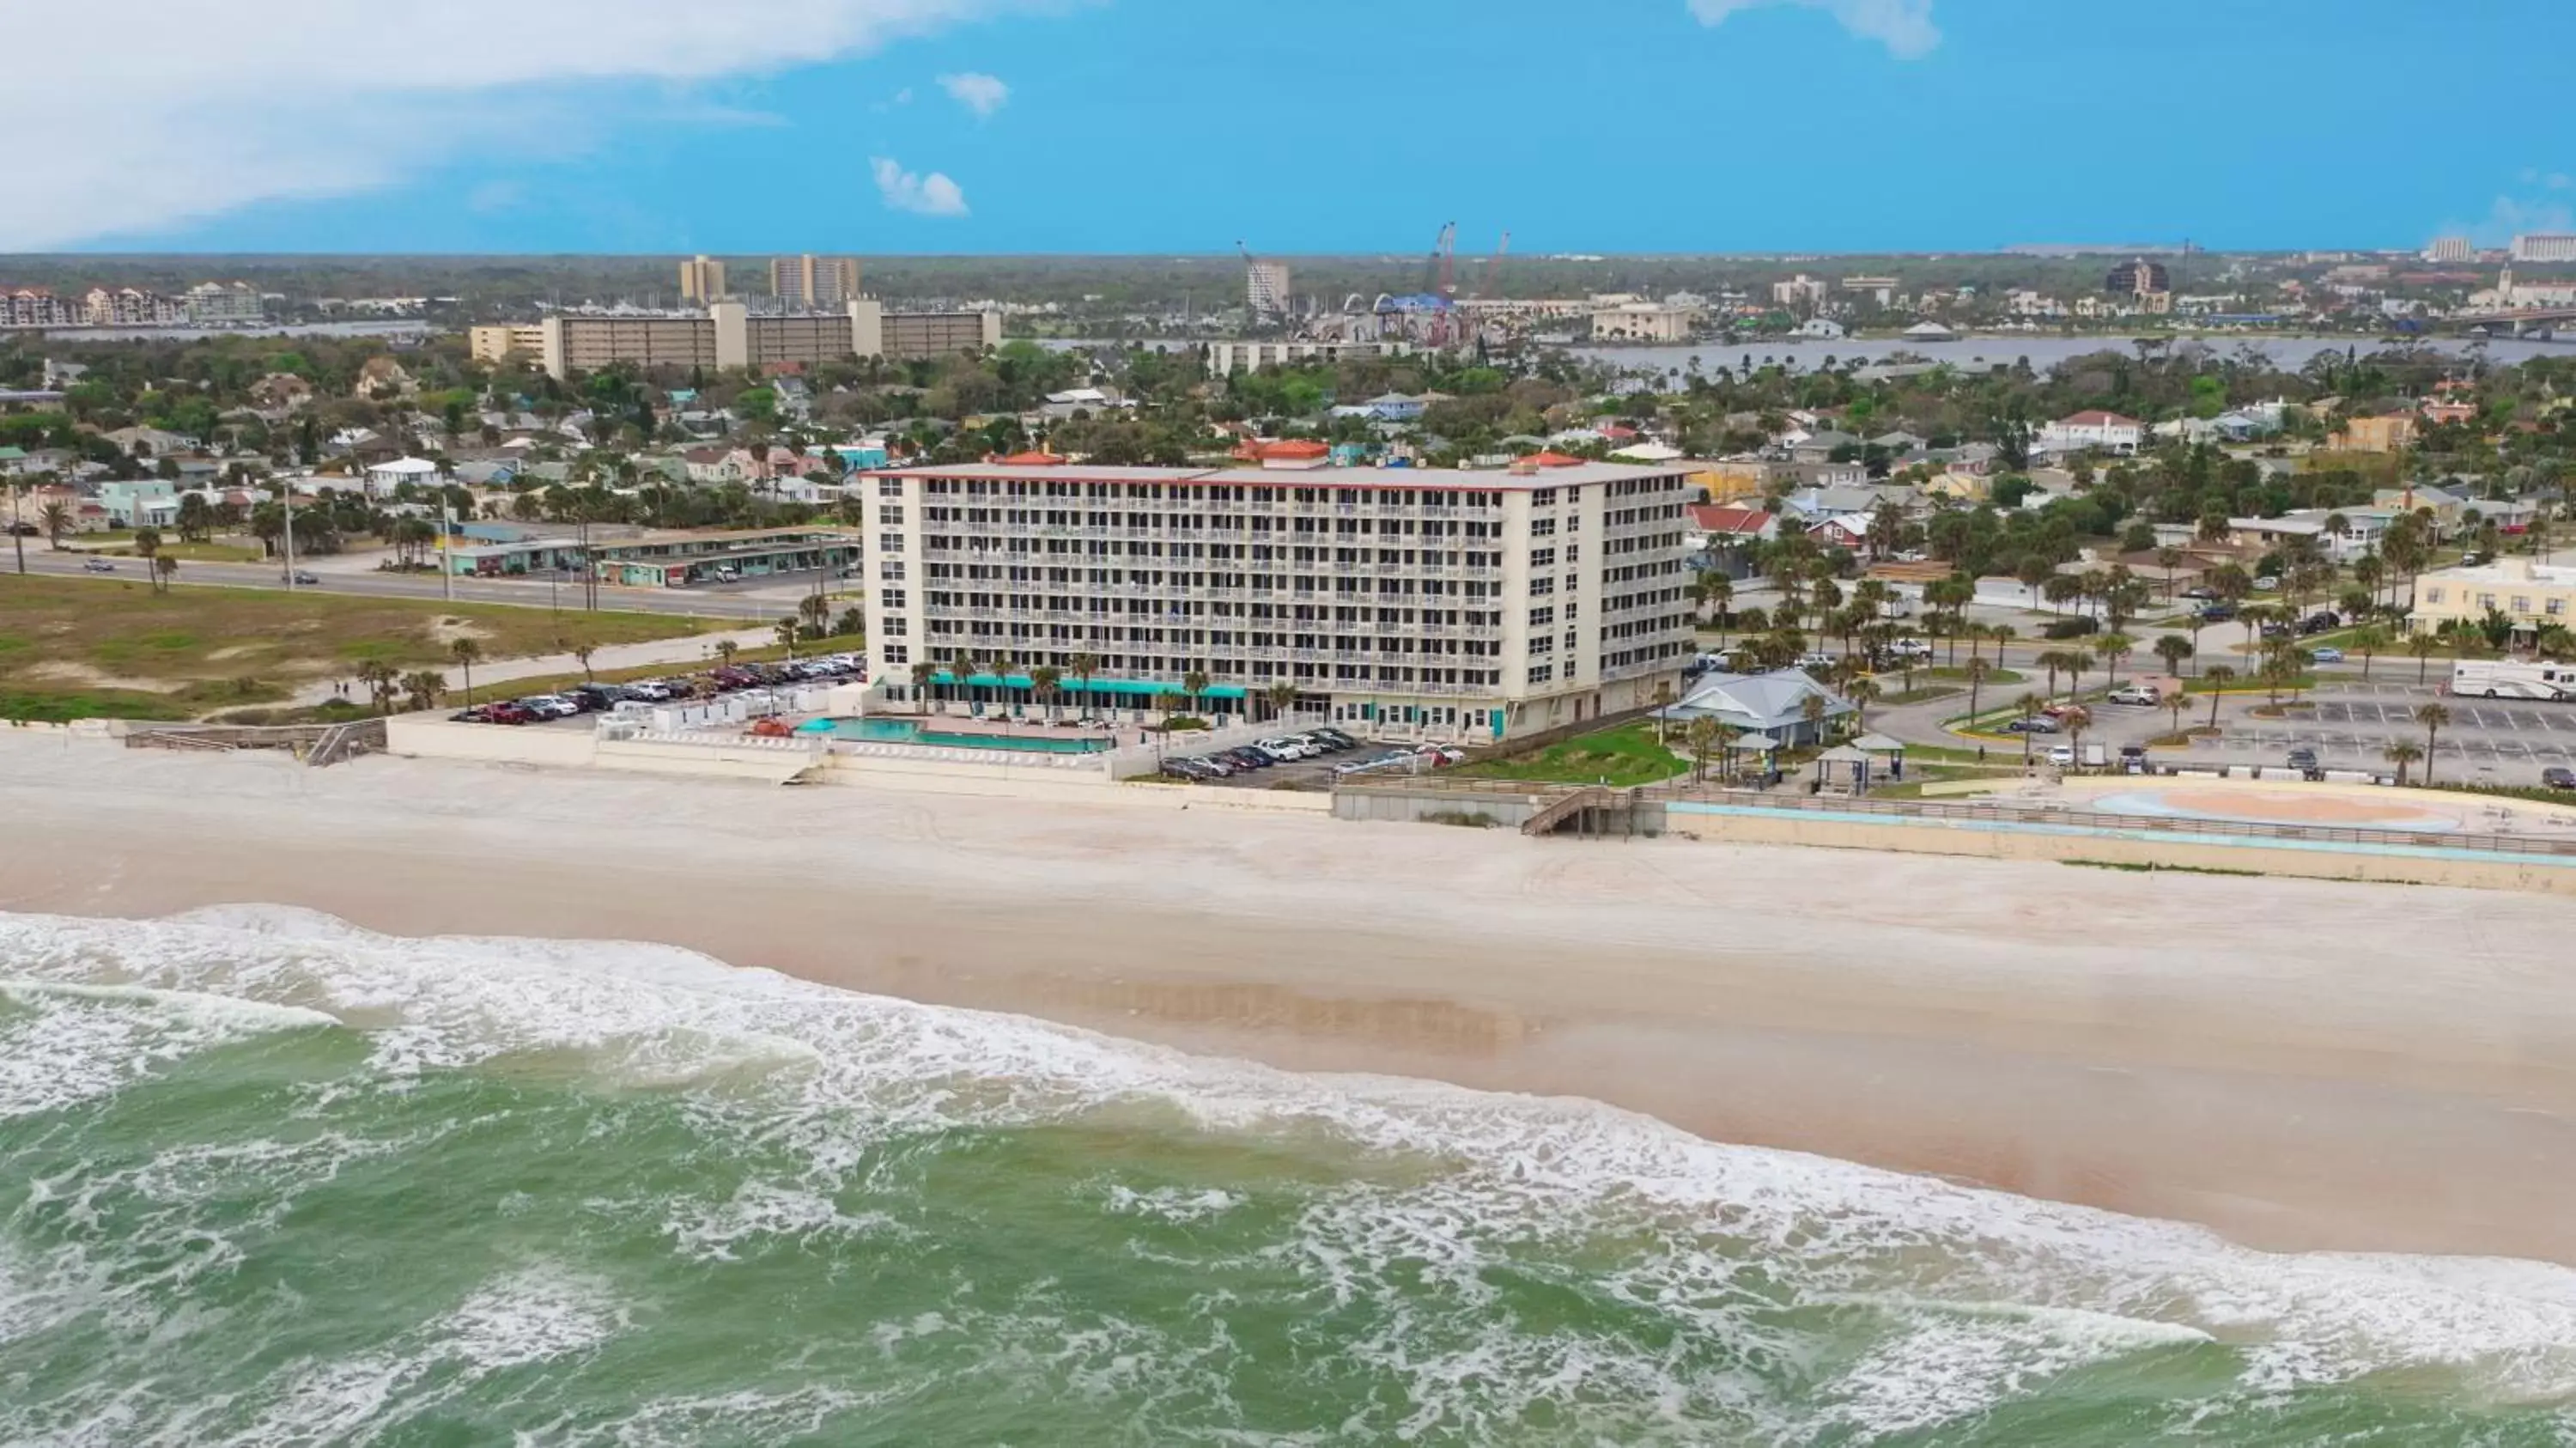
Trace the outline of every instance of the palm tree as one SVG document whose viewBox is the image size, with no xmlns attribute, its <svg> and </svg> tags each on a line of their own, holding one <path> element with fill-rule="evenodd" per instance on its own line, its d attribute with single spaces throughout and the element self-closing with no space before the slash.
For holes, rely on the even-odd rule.
<svg viewBox="0 0 2576 1448">
<path fill-rule="evenodd" d="M 724 638 L 716 641 L 713 646 L 713 652 L 720 663 L 730 663 L 739 652 L 740 647 L 739 642 L 731 638 Z"/>
<path fill-rule="evenodd" d="M 809 594 L 798 602 L 798 613 L 805 623 L 808 636 L 818 638 L 825 636 L 830 610 L 830 600 L 822 594 Z"/>
<path fill-rule="evenodd" d="M 1805 700 L 1798 704 L 1798 716 L 1806 720 L 1806 730 L 1809 739 L 1814 739 L 1817 745 L 1824 745 L 1824 697 L 1819 693 L 1809 693 Z"/>
<path fill-rule="evenodd" d="M 2060 725 L 2069 736 L 2070 746 L 2079 762 L 2081 758 L 2080 742 L 2082 735 L 2092 722 L 2090 712 L 2081 706 L 2069 706 L 2058 716 Z"/>
<path fill-rule="evenodd" d="M 2447 707 L 2437 702 L 2428 702 L 2415 710 L 2414 719 L 2428 730 L 2424 754 L 2424 779 L 2427 786 L 2432 783 L 2434 757 L 2439 730 L 2452 722 L 2452 714 Z"/>
<path fill-rule="evenodd" d="M 381 660 L 371 660 L 360 665 L 356 671 L 356 677 L 366 687 L 379 714 L 390 714 L 400 675 L 399 671 L 392 665 Z"/>
<path fill-rule="evenodd" d="M 1865 677 L 1855 679 L 1845 686 L 1842 692 L 1847 700 L 1855 706 L 1854 727 L 1856 731 L 1866 730 L 1866 706 L 1882 697 L 1882 690 L 1874 680 Z M 1974 689 L 1972 684 L 1972 715 L 1974 712 Z"/>
<path fill-rule="evenodd" d="M 2214 664 L 2203 670 L 2203 681 L 2207 684 L 2211 705 L 2210 727 L 2214 730 L 2218 728 L 2219 710 L 2226 684 L 2238 677 L 2236 669 L 2226 664 Z"/>
<path fill-rule="evenodd" d="M 2015 701 L 2015 707 L 2019 719 L 2025 721 L 2036 717 L 2047 702 L 2037 695 L 2026 692 Z M 2030 766 L 2032 751 L 2032 733 L 2026 728 L 2021 731 L 2024 758 L 2023 762 L 2025 770 Z"/>
<path fill-rule="evenodd" d="M 1200 713 L 1198 700 L 1210 686 L 1211 682 L 1208 674 L 1201 669 L 1193 668 L 1185 672 L 1182 682 L 1182 690 L 1190 705 L 1191 712 L 1194 716 Z"/>
<path fill-rule="evenodd" d="M 2419 664 L 2418 685 L 2426 683 L 2430 656 L 2440 647 L 2440 641 L 2434 634 L 2418 631 L 2410 636 L 2407 643 L 2408 652 L 2417 658 Z"/>
<path fill-rule="evenodd" d="M 803 631 L 801 623 L 796 617 L 788 616 L 779 619 L 774 626 L 774 632 L 786 652 L 787 657 L 791 662 L 795 657 L 795 646 Z"/>
<path fill-rule="evenodd" d="M 1062 675 L 1059 669 L 1050 665 L 1039 665 L 1030 670 L 1031 691 L 1044 710 L 1046 718 L 1051 722 L 1055 715 L 1055 701 L 1058 694 Z"/>
<path fill-rule="evenodd" d="M 446 682 L 442 674 L 428 670 L 417 670 L 403 676 L 400 683 L 410 709 L 421 711 L 435 708 L 441 695 L 446 691 Z"/>
<path fill-rule="evenodd" d="M 2364 659 L 2363 680 L 2369 680 L 2372 661 L 2375 653 L 2387 647 L 2393 640 L 2389 630 L 2379 625 L 2367 625 L 2354 631 L 2348 639 L 2353 651 L 2359 653 Z"/>
<path fill-rule="evenodd" d="M 481 646 L 475 638 L 461 637 L 451 641 L 449 652 L 463 670 L 465 702 L 470 706 L 473 700 L 473 687 L 471 679 L 471 666 L 483 658 Z"/>
<path fill-rule="evenodd" d="M 2396 766 L 2395 784 L 2403 788 L 2408 782 L 2408 769 L 2410 764 L 2427 757 L 2424 749 L 2407 740 L 2397 740 L 2382 751 L 2384 758 Z"/>
<path fill-rule="evenodd" d="M 1978 714 L 1978 702 L 1983 682 L 1993 671 L 1993 666 L 1983 659 L 1972 657 L 1965 670 L 1970 686 L 1971 697 L 1969 715 L 1972 720 Z"/>
<path fill-rule="evenodd" d="M 2055 696 L 2055 682 L 2059 673 L 2073 670 L 2081 663 L 2068 650 L 2046 650 L 2037 655 L 2034 662 L 2045 670 L 2047 681 L 2046 693 L 2050 698 Z"/>
<path fill-rule="evenodd" d="M 1686 743 L 1693 762 L 1693 783 L 1705 783 L 1707 762 L 1714 752 L 1720 737 L 1721 724 L 1713 716 L 1703 715 L 1691 720 L 1685 731 Z"/>
<path fill-rule="evenodd" d="M 74 530 L 76 521 L 69 504 L 61 500 L 52 500 L 45 503 L 39 511 L 39 521 L 48 539 L 51 551 L 62 551 L 64 538 Z"/>
<path fill-rule="evenodd" d="M 2121 660 L 2134 654 L 2135 641 L 2128 636 L 2114 632 L 2101 635 L 2092 645 L 2093 650 L 2103 661 L 2107 671 L 2107 684 L 2113 687 L 2117 687 L 2117 669 Z"/>
<path fill-rule="evenodd" d="M 2152 649 L 2165 665 L 2167 672 L 2178 680 L 2183 677 L 2182 666 L 2195 652 L 2193 642 L 2176 635 L 2165 635 L 2158 638 Z"/>
<path fill-rule="evenodd" d="M 1267 692 L 1274 719 L 1282 717 L 1294 703 L 1298 692 L 1293 682 L 1282 680 L 1273 684 Z"/>
<path fill-rule="evenodd" d="M 2172 714 L 2174 732 L 2179 735 L 2182 729 L 2181 720 L 2183 714 L 2192 702 L 2187 692 L 2178 686 L 2175 691 L 2164 699 L 2164 704 Z"/>
<path fill-rule="evenodd" d="M 1080 681 L 1082 697 L 1080 707 L 1087 716 L 1091 709 L 1091 682 L 1097 671 L 1099 662 L 1096 656 L 1086 652 L 1076 654 L 1071 662 L 1072 673 Z"/>
<path fill-rule="evenodd" d="M 597 647 L 595 643 L 586 639 L 576 639 L 569 644 L 567 652 L 577 660 L 583 670 L 586 683 L 595 679 L 592 668 L 592 659 Z"/>
<path fill-rule="evenodd" d="M 136 532 L 132 546 L 136 555 L 145 562 L 147 579 L 154 592 L 160 592 L 160 584 L 153 565 L 161 550 L 162 538 L 157 528 L 143 527 Z"/>
<path fill-rule="evenodd" d="M 176 556 L 164 553 L 153 560 L 153 569 L 162 591 L 166 592 L 180 567 L 180 561 Z"/>
<path fill-rule="evenodd" d="M 971 651 L 961 648 L 953 654 L 950 665 L 955 700 L 963 707 L 964 711 L 971 714 L 973 709 L 972 678 L 978 671 L 978 664 Z"/>
</svg>

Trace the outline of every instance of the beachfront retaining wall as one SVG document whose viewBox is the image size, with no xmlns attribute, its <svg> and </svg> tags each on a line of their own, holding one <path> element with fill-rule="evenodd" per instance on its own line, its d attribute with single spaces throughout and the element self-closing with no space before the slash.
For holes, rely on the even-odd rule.
<svg viewBox="0 0 2576 1448">
<path fill-rule="evenodd" d="M 543 767 L 590 768 L 778 782 L 803 772 L 821 760 L 820 744 L 805 740 L 696 735 L 608 737 L 591 728 L 517 727 L 459 722 L 432 714 L 398 716 L 387 721 L 387 752 L 402 756 Z"/>
<path fill-rule="evenodd" d="M 1499 826 L 1517 828 L 1531 818 L 1554 796 L 1547 792 L 1480 791 L 1472 794 L 1429 785 L 1415 792 L 1373 784 L 1367 790 L 1337 790 L 1332 797 L 1331 811 L 1336 819 L 1358 822 L 1425 822 L 1436 816 L 1450 817 L 1442 822 L 1468 821 L 1481 814 Z"/>
<path fill-rule="evenodd" d="M 2576 858 L 2502 855 L 2441 845 L 2439 835 L 2427 835 L 2421 844 L 2383 845 L 2119 830 L 2079 823 L 2080 815 L 2063 824 L 1891 816 L 1865 817 L 1671 800 L 1665 803 L 1667 833 L 1721 843 L 1875 850 L 2019 860 L 2075 861 L 2300 877 L 2506 889 L 2576 896 Z"/>
</svg>

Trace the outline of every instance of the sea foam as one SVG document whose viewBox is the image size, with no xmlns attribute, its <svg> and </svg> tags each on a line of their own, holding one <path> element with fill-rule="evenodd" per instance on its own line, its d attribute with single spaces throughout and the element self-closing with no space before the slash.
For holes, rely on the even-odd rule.
<svg viewBox="0 0 2576 1448">
<path fill-rule="evenodd" d="M 53 1111 L 129 1085 L 143 1067 L 254 1032 L 343 1024 L 366 1035 L 372 1068 L 390 1083 L 539 1057 L 568 1063 L 611 1086 L 707 1095 L 800 1163 L 795 1179 L 742 1184 L 727 1201 L 671 1211 L 664 1233 L 677 1253 L 718 1262 L 763 1236 L 868 1235 L 889 1224 L 841 1212 L 830 1193 L 874 1147 L 909 1135 L 1078 1120 L 1103 1108 L 1150 1104 L 1219 1134 L 1326 1135 L 1350 1150 L 1414 1167 L 1316 1196 L 1275 1254 L 1328 1304 L 1395 1299 L 1427 1282 L 1465 1304 L 1490 1297 L 1492 1275 L 1518 1248 L 1623 1235 L 1636 1245 L 1602 1270 L 1599 1291 L 1674 1322 L 1728 1333 L 1750 1360 L 1793 1363 L 1799 1351 L 1783 1314 L 1866 1308 L 1899 1323 L 1816 1391 L 1832 1416 L 1863 1434 L 1902 1432 L 1984 1411 L 2050 1375 L 2123 1356 L 2217 1344 L 2238 1355 L 2247 1394 L 2423 1366 L 2455 1373 L 2465 1390 L 2521 1402 L 2576 1399 L 2576 1272 L 2502 1260 L 2252 1252 L 2198 1228 L 2011 1196 L 1791 1152 L 1722 1145 L 1595 1102 L 1497 1095 L 1393 1078 L 1303 1075 L 1199 1057 L 1027 1019 L 855 995 L 657 945 L 468 937 L 391 939 L 304 912 L 236 906 L 147 923 L 0 915 L 0 967 L 17 982 L 0 1036 L 46 1053 L 39 1069 L 0 1070 L 0 1113 Z M 1416 1405 L 1411 1430 L 1460 1432 L 1612 1382 L 1647 1404 L 1732 1389 L 1664 1381 L 1659 1362 L 1485 1327 L 1430 1343 L 1392 1312 L 1382 1332 L 1344 1347 L 1404 1378 Z M 468 1312 L 457 1324 L 479 1359 L 581 1349 L 617 1325 L 613 1309 L 576 1304 L 523 1330 Z M 1110 1187 L 1111 1210 L 1181 1226 L 1234 1211 L 1240 1199 L 1218 1190 Z M 335 1404 L 364 1403 L 385 1381 L 355 1365 L 313 1389 Z M 675 1403 L 659 1426 L 697 1421 Z"/>
</svg>

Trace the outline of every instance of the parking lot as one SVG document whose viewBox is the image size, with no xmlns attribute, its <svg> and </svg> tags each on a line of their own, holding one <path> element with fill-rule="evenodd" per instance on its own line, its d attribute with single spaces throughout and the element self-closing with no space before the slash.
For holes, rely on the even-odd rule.
<svg viewBox="0 0 2576 1448">
<path fill-rule="evenodd" d="M 2195 739 L 2192 753 L 2215 763 L 2276 764 L 2291 748 L 2313 748 L 2327 767 L 2387 772 L 2383 750 L 2400 740 L 2423 746 L 2427 731 L 2413 716 L 2422 704 L 2439 701 L 2450 711 L 2451 722 L 2439 731 L 2433 763 L 2437 779 L 2446 773 L 2501 784 L 2537 784 L 2542 768 L 2576 765 L 2576 706 L 2450 698 L 2431 687 L 2400 683 L 2351 681 L 2321 687 L 2298 713 L 2284 719 L 2229 718 L 2222 739 Z"/>
</svg>

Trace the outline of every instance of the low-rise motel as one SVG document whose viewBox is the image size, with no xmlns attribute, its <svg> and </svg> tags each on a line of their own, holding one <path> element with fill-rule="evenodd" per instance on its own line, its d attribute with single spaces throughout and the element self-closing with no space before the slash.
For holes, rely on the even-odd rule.
<svg viewBox="0 0 2576 1448">
<path fill-rule="evenodd" d="M 870 644 L 884 677 L 928 689 L 951 682 L 950 665 L 974 662 L 978 687 L 1028 690 L 1033 667 L 1054 667 L 1072 689 L 1087 659 L 1094 689 L 1134 687 L 1177 693 L 1192 672 L 1207 676 L 1201 708 L 1235 714 L 1289 685 L 1297 709 L 1499 738 L 1643 707 L 1677 686 L 1693 645 L 1684 538 L 1685 472 L 1672 467 L 1611 465 L 1546 454 L 1488 470 L 1338 467 L 1322 443 L 1270 443 L 1248 465 L 1215 469 L 1100 466 L 1031 453 L 976 464 L 869 471 L 855 481 L 866 502 Z"/>
<path fill-rule="evenodd" d="M 802 527 L 747 531 L 659 532 L 588 542 L 562 535 L 529 536 L 451 546 L 445 552 L 447 570 L 460 576 L 492 577 L 582 571 L 586 565 L 599 582 L 616 586 L 676 588 L 734 578 L 746 579 L 820 569 L 838 570 L 857 564 L 860 536 L 831 528 Z"/>
</svg>

